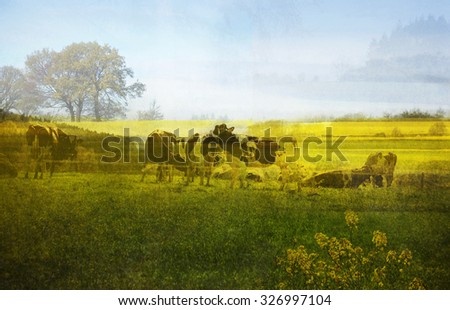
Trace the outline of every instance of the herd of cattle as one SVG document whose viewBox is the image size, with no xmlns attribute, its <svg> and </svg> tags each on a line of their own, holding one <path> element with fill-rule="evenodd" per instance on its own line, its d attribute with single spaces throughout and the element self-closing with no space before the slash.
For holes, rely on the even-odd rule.
<svg viewBox="0 0 450 310">
<path fill-rule="evenodd" d="M 365 163 L 361 168 L 349 170 L 340 170 L 325 172 L 308 176 L 303 166 L 297 162 L 289 162 L 286 158 L 285 142 L 296 145 L 295 139 L 284 139 L 282 143 L 273 138 L 238 135 L 233 132 L 234 128 L 228 128 L 226 124 L 217 125 L 209 134 L 201 137 L 198 133 L 186 140 L 177 138 L 174 134 L 164 131 L 156 130 L 148 136 L 147 141 L 146 155 L 150 162 L 158 165 L 156 171 L 157 181 L 172 181 L 173 169 L 184 171 L 186 186 L 192 181 L 197 174 L 200 178 L 200 185 L 209 185 L 212 177 L 229 179 L 231 188 L 237 181 L 243 188 L 250 178 L 259 181 L 266 179 L 274 179 L 280 182 L 280 190 L 284 189 L 288 183 L 295 182 L 299 192 L 303 186 L 341 188 L 357 188 L 363 184 L 371 183 L 376 187 L 391 186 L 398 156 L 390 152 L 386 154 L 378 152 L 369 155 Z M 152 170 L 150 165 L 143 169 L 142 182 L 148 172 Z"/>
<path fill-rule="evenodd" d="M 244 187 L 252 179 L 257 181 L 272 180 L 279 181 L 281 191 L 290 183 L 295 182 L 299 191 L 304 187 L 357 188 L 363 184 L 371 184 L 376 187 L 391 186 L 397 159 L 396 155 L 390 152 L 386 154 L 379 152 L 370 154 L 362 167 L 357 169 L 331 171 L 309 175 L 298 161 L 291 162 L 286 159 L 286 142 L 296 145 L 295 139 L 276 140 L 275 138 L 240 135 L 234 133 L 234 127 L 229 128 L 226 124 L 217 125 L 210 133 L 204 136 L 196 134 L 187 139 L 181 139 L 172 133 L 155 129 L 147 138 L 146 145 L 146 156 L 148 163 L 142 171 L 141 182 L 150 171 L 156 171 L 156 182 L 172 181 L 174 169 L 183 171 L 185 185 L 193 182 L 195 177 L 200 177 L 200 184 L 209 186 L 212 178 L 218 178 L 229 179 L 231 188 L 238 181 L 240 187 Z M 77 156 L 77 146 L 80 141 L 76 136 L 69 135 L 57 128 L 38 125 L 30 125 L 26 134 L 26 138 L 28 150 L 25 177 L 28 177 L 29 169 L 34 162 L 34 178 L 42 178 L 48 161 L 50 165 L 50 177 L 54 171 L 55 163 L 62 160 L 75 160 Z M 10 163 L 5 155 L 0 154 L 0 174 L 4 175 L 17 176 L 17 169 Z"/>
</svg>

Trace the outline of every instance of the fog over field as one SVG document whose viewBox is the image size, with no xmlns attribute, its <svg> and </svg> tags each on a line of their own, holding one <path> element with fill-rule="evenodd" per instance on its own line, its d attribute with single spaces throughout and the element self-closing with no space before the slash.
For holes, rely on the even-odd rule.
<svg viewBox="0 0 450 310">
<path fill-rule="evenodd" d="M 242 119 L 296 119 L 319 116 L 340 116 L 350 113 L 363 113 L 370 116 L 381 116 L 384 112 L 395 113 L 414 108 L 431 111 L 441 108 L 448 114 L 450 103 L 450 3 L 446 1 L 353 1 L 309 0 L 255 1 L 86 1 L 4 1 L 0 5 L 0 26 L 8 31 L 0 35 L 4 49 L 0 49 L 0 66 L 10 65 L 23 68 L 27 55 L 44 48 L 59 51 L 72 43 L 94 41 L 116 47 L 134 73 L 134 77 L 148 86 L 142 98 L 129 100 L 127 116 L 133 118 L 151 102 L 156 101 L 166 119 L 188 119 L 203 115 L 213 118 Z"/>
</svg>

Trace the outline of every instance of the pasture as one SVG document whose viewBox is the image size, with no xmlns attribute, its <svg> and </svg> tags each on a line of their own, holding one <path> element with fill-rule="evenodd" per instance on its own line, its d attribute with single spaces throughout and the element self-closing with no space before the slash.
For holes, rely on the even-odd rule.
<svg viewBox="0 0 450 310">
<path fill-rule="evenodd" d="M 173 183 L 156 183 L 154 174 L 140 182 L 142 165 L 134 161 L 129 164 L 119 163 L 106 165 L 98 162 L 102 151 L 99 145 L 104 132 L 120 133 L 120 126 L 130 125 L 131 134 L 142 135 L 160 127 L 151 122 L 139 122 L 139 129 L 131 124 L 99 123 L 95 129 L 88 124 L 89 130 L 70 127 L 64 128 L 68 133 L 72 130 L 84 138 L 85 161 L 79 163 L 78 172 L 69 164 L 60 165 L 53 177 L 36 180 L 23 178 L 21 134 L 27 129 L 25 124 L 0 124 L 2 150 L 20 170 L 18 178 L 0 178 L 0 289 L 279 289 L 286 280 L 286 271 L 279 263 L 289 250 L 303 245 L 310 251 L 321 252 L 315 240 L 315 233 L 348 239 L 368 253 L 373 249 L 372 234 L 377 230 L 386 233 L 388 241 L 385 251 L 409 249 L 413 255 L 407 276 L 420 278 L 426 289 L 450 289 L 449 202 L 449 136 L 427 136 L 427 130 L 434 122 L 417 122 L 416 127 L 409 122 L 372 122 L 317 124 L 280 124 L 272 127 L 272 135 L 293 134 L 300 139 L 312 135 L 323 135 L 325 126 L 332 125 L 334 135 L 349 135 L 342 145 L 342 151 L 349 161 L 305 163 L 313 171 L 360 167 L 371 151 L 393 151 L 399 156 L 393 186 L 389 188 L 373 188 L 369 186 L 358 189 L 305 188 L 299 193 L 293 191 L 294 185 L 281 192 L 276 181 L 254 182 L 246 189 L 230 189 L 228 180 L 213 179 L 211 187 L 201 187 L 197 183 L 184 187 L 181 174 L 176 175 Z M 239 132 L 262 135 L 265 123 L 242 122 Z M 360 220 L 357 231 L 349 231 L 344 218 L 347 210 L 355 211 Z M 172 126 L 186 132 L 196 124 L 171 122 L 164 130 Z M 392 128 L 400 128 L 404 136 L 390 136 Z M 310 152 L 323 152 L 323 146 L 316 145 Z M 380 132 L 386 132 L 386 137 L 374 136 Z M 399 284 L 389 288 L 403 289 Z M 364 282 L 359 288 L 369 288 Z"/>
</svg>

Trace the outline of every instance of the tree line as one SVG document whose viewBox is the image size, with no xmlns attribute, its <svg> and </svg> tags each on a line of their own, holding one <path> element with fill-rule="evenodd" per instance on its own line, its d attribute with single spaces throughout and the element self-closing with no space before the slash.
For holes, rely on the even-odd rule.
<svg viewBox="0 0 450 310">
<path fill-rule="evenodd" d="M 46 109 L 53 108 L 67 112 L 72 121 L 80 121 L 82 117 L 91 117 L 97 121 L 125 116 L 126 107 L 130 98 L 141 97 L 146 88 L 144 84 L 138 81 L 128 83 L 134 76 L 133 70 L 126 66 L 124 57 L 118 54 L 118 50 L 106 44 L 102 46 L 96 42 L 70 44 L 59 52 L 43 49 L 27 56 L 24 70 L 9 66 L 0 67 L 0 112 L 5 113 L 15 111 L 23 115 L 31 115 Z"/>
</svg>

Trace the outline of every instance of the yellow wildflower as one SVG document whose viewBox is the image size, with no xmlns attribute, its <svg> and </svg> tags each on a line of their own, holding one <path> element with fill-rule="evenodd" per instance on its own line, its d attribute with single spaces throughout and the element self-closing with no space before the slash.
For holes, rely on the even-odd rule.
<svg viewBox="0 0 450 310">
<path fill-rule="evenodd" d="M 316 243 L 322 248 L 324 248 L 328 243 L 328 238 L 325 234 L 321 233 L 316 233 L 315 236 Z"/>
<path fill-rule="evenodd" d="M 375 245 L 377 247 L 381 249 L 383 249 L 387 244 L 387 238 L 386 234 L 377 230 L 373 232 L 373 236 L 372 241 Z"/>
<path fill-rule="evenodd" d="M 410 283 L 408 289 L 413 290 L 424 290 L 425 288 L 423 283 L 420 278 L 415 277 Z"/>
<path fill-rule="evenodd" d="M 359 219 L 355 212 L 351 211 L 346 211 L 345 213 L 345 217 L 346 223 L 350 229 L 355 229 L 359 228 L 357 226 L 359 222 Z"/>
<path fill-rule="evenodd" d="M 396 259 L 396 251 L 392 250 L 388 251 L 388 252 L 386 256 L 386 262 L 390 263 L 395 261 Z"/>
<path fill-rule="evenodd" d="M 399 260 L 406 266 L 407 265 L 409 266 L 412 259 L 412 252 L 408 249 L 404 249 L 399 256 Z"/>
</svg>

